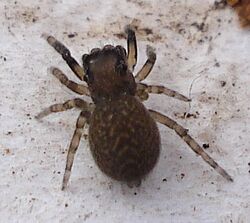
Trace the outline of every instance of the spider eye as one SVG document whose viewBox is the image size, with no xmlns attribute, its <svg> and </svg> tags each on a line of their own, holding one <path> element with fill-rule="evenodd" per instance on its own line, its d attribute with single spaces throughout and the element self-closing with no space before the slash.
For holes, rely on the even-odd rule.
<svg viewBox="0 0 250 223">
<path fill-rule="evenodd" d="M 84 81 L 88 83 L 89 84 L 93 83 L 94 79 L 94 77 L 92 73 L 89 69 L 87 69 L 84 77 Z"/>
<path fill-rule="evenodd" d="M 88 62 L 89 56 L 89 55 L 90 54 L 84 54 L 82 57 L 83 68 L 84 66 L 85 68 Z"/>
<path fill-rule="evenodd" d="M 121 61 L 117 64 L 116 68 L 117 72 L 122 76 L 126 75 L 128 67 L 126 66 L 128 65 L 123 62 L 125 61 Z"/>
<path fill-rule="evenodd" d="M 122 58 L 126 58 L 126 56 L 127 54 L 125 49 L 123 49 L 125 48 L 119 45 L 118 46 L 117 44 L 116 49 L 118 52 L 122 57 Z"/>
</svg>

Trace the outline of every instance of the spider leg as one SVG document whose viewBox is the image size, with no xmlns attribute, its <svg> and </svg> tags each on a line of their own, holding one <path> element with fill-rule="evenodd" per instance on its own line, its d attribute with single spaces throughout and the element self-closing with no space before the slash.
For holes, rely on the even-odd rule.
<svg viewBox="0 0 250 223">
<path fill-rule="evenodd" d="M 214 161 L 198 144 L 188 133 L 188 130 L 184 128 L 173 120 L 166 116 L 160 113 L 153 110 L 149 110 L 150 113 L 155 120 L 160 123 L 174 130 L 189 146 L 195 153 L 201 156 L 203 160 L 216 170 L 219 174 L 225 178 L 230 181 L 233 181 L 232 177 L 221 167 L 220 168 L 219 164 Z"/>
<path fill-rule="evenodd" d="M 175 98 L 179 100 L 187 102 L 191 101 L 192 100 L 183 95 L 175 91 L 163 86 L 157 85 L 150 85 L 139 83 L 137 83 L 137 96 L 143 100 L 145 100 L 149 97 L 145 97 L 144 95 L 152 93 L 155 94 L 163 94 L 168 96 L 171 97 Z"/>
<path fill-rule="evenodd" d="M 61 83 L 74 92 L 77 93 L 81 95 L 85 95 L 90 96 L 90 94 L 87 86 L 73 82 L 74 81 L 69 80 L 67 76 L 59 69 L 55 67 L 51 67 L 50 70 L 51 72 Z"/>
<path fill-rule="evenodd" d="M 128 59 L 127 57 L 128 63 L 128 68 L 133 72 L 135 66 L 137 62 L 137 48 L 136 37 L 135 33 L 132 28 L 128 25 L 125 29 L 125 31 L 127 34 L 127 43 Z"/>
<path fill-rule="evenodd" d="M 151 46 L 147 46 L 147 50 L 146 51 L 148 59 L 147 60 L 143 66 L 140 70 L 136 75 L 135 77 L 136 81 L 136 82 L 140 82 L 146 78 L 148 76 L 152 69 L 155 63 L 156 59 L 156 55 L 154 50 Z"/>
<path fill-rule="evenodd" d="M 76 123 L 76 127 L 71 141 L 67 155 L 67 158 L 65 170 L 63 178 L 62 188 L 60 189 L 64 190 L 66 187 L 70 177 L 71 173 L 72 166 L 74 161 L 74 157 L 79 145 L 82 134 L 83 129 L 90 115 L 90 113 L 85 111 L 82 111 L 79 116 Z"/>
<path fill-rule="evenodd" d="M 147 77 L 151 71 L 155 63 L 156 59 L 156 55 L 154 50 L 151 46 L 147 46 L 147 55 L 148 59 L 147 60 L 141 69 L 136 75 L 135 77 L 137 84 L 137 97 L 138 95 L 141 100 L 147 100 L 148 98 L 148 94 L 152 93 L 157 94 L 163 94 L 186 102 L 191 101 L 190 99 L 183 95 L 175 91 L 163 86 L 142 84 L 141 81 L 147 78 Z"/>
<path fill-rule="evenodd" d="M 74 108 L 79 108 L 82 110 L 86 111 L 90 111 L 91 109 L 92 104 L 88 103 L 83 100 L 79 98 L 74 98 L 76 99 L 68 100 L 64 103 L 56 104 L 52 105 L 45 109 L 36 116 L 35 118 L 40 119 L 45 118 L 43 117 L 47 116 L 52 113 L 60 112 L 68 110 Z"/>
<path fill-rule="evenodd" d="M 71 69 L 76 75 L 80 80 L 83 80 L 85 74 L 83 69 L 78 63 L 71 55 L 70 51 L 68 50 L 66 46 L 65 46 L 60 42 L 53 37 L 53 36 L 45 34 L 43 34 L 42 37 L 44 37 L 51 46 L 59 53 L 69 66 Z"/>
</svg>

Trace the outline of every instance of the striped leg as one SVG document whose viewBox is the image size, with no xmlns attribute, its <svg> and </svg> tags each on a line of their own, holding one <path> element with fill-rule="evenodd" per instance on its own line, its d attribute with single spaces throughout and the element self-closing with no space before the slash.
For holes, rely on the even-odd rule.
<svg viewBox="0 0 250 223">
<path fill-rule="evenodd" d="M 66 46 L 65 46 L 60 42 L 57 40 L 52 36 L 45 34 L 43 34 L 42 37 L 44 37 L 47 41 L 62 57 L 67 63 L 71 69 L 76 75 L 80 80 L 84 80 L 84 76 L 85 74 L 83 69 L 78 63 L 71 55 L 70 51 L 68 50 Z"/>
<path fill-rule="evenodd" d="M 157 85 L 150 85 L 139 83 L 137 85 L 137 96 L 143 100 L 147 100 L 145 99 L 149 98 L 144 96 L 147 95 L 151 93 L 156 94 L 163 94 L 168 96 L 171 97 L 175 98 L 179 100 L 187 102 L 191 101 L 192 100 L 183 95 L 173 90 L 167 88 L 163 86 Z"/>
<path fill-rule="evenodd" d="M 154 50 L 151 46 L 147 46 L 147 51 L 146 49 L 148 59 L 147 60 L 141 69 L 136 75 L 135 78 L 137 82 L 139 82 L 143 80 L 148 76 L 152 69 L 155 63 L 156 59 L 156 55 Z"/>
<path fill-rule="evenodd" d="M 232 177 L 221 167 L 204 151 L 192 137 L 188 134 L 188 130 L 184 128 L 173 120 L 162 114 L 158 112 L 151 110 L 149 110 L 153 118 L 158 122 L 174 130 L 189 146 L 194 152 L 202 157 L 202 159 L 212 167 L 222 176 L 226 179 L 230 181 L 233 181 Z"/>
<path fill-rule="evenodd" d="M 63 180 L 62 186 L 62 190 L 64 190 L 66 187 L 68 183 L 71 173 L 72 166 L 74 161 L 74 157 L 79 145 L 82 134 L 83 129 L 85 124 L 86 123 L 89 116 L 89 112 L 82 111 L 79 116 L 76 123 L 76 127 L 71 141 L 67 155 L 67 158 L 65 170 Z"/>
<path fill-rule="evenodd" d="M 154 65 L 156 60 L 156 56 L 155 52 L 153 48 L 149 46 L 147 46 L 147 54 L 148 58 L 147 60 L 141 69 L 136 75 L 135 77 L 137 84 L 137 96 L 142 100 L 147 100 L 149 96 L 148 94 L 152 93 L 157 94 L 164 94 L 170 97 L 174 97 L 175 98 L 186 102 L 191 101 L 190 99 L 183 95 L 173 90 L 167 88 L 167 87 L 155 85 L 147 85 L 140 82 L 142 81 L 147 78 L 147 77 L 151 71 Z"/>
<path fill-rule="evenodd" d="M 53 67 L 51 67 L 50 70 L 51 72 L 61 83 L 74 92 L 79 94 L 81 95 L 85 95 L 90 96 L 90 94 L 87 86 L 80 84 L 78 84 L 68 79 L 68 78 L 60 69 Z"/>
<path fill-rule="evenodd" d="M 127 43 L 128 59 L 128 66 L 129 70 L 133 72 L 135 66 L 137 62 L 137 46 L 135 33 L 132 28 L 128 25 L 125 29 L 125 31 L 127 34 Z"/>
<path fill-rule="evenodd" d="M 79 98 L 74 98 L 76 99 L 69 100 L 61 104 L 56 104 L 52 105 L 49 107 L 45 109 L 36 116 L 35 118 L 40 119 L 45 118 L 43 117 L 47 116 L 52 113 L 60 112 L 68 110 L 74 108 L 79 108 L 82 110 L 86 111 L 90 111 L 91 105 L 91 104 L 86 102 L 83 100 Z"/>
</svg>

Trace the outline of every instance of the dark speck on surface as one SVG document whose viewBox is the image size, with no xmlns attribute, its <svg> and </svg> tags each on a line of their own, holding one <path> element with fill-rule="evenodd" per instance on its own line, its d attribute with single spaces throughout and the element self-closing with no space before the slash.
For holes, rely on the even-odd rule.
<svg viewBox="0 0 250 223">
<path fill-rule="evenodd" d="M 216 67 L 220 67 L 220 66 L 219 62 L 216 62 L 215 65 Z"/>
<path fill-rule="evenodd" d="M 73 34 L 68 34 L 68 38 L 73 38 L 77 35 L 75 34 L 71 33 Z"/>
<path fill-rule="evenodd" d="M 182 180 L 185 176 L 185 174 L 183 173 L 181 173 L 181 178 Z"/>
<path fill-rule="evenodd" d="M 220 81 L 221 87 L 224 87 L 226 85 L 226 81 Z"/>
<path fill-rule="evenodd" d="M 227 3 L 227 1 L 225 0 L 217 0 L 219 1 L 215 1 L 214 4 L 214 8 L 217 9 L 224 9 L 226 7 Z"/>
<path fill-rule="evenodd" d="M 205 23 L 203 22 L 199 24 L 196 22 L 195 22 L 190 25 L 196 27 L 199 31 L 204 32 L 205 30 Z"/>
<path fill-rule="evenodd" d="M 202 145 L 204 149 L 205 149 L 209 148 L 209 144 L 204 144 Z"/>
<path fill-rule="evenodd" d="M 143 31 L 147 34 L 145 35 L 153 34 L 153 33 L 152 29 L 146 28 L 143 29 Z"/>
</svg>

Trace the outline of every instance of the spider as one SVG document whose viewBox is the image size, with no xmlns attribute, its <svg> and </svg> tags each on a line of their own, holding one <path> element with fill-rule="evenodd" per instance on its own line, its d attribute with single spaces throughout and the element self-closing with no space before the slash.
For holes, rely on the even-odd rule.
<svg viewBox="0 0 250 223">
<path fill-rule="evenodd" d="M 148 76 L 154 65 L 156 60 L 156 55 L 153 47 L 147 46 L 147 59 L 144 65 L 134 77 L 133 73 L 137 60 L 137 45 L 135 32 L 131 26 L 127 26 L 126 30 L 127 38 L 127 51 L 121 46 L 105 45 L 102 49 L 98 48 L 92 49 L 90 53 L 82 55 L 82 68 L 71 55 L 70 51 L 60 42 L 52 36 L 44 34 L 42 35 L 52 47 L 59 53 L 69 66 L 73 72 L 81 81 L 85 81 L 88 85 L 76 83 L 68 79 L 66 75 L 58 68 L 52 67 L 51 72 L 61 83 L 74 92 L 80 95 L 90 96 L 94 103 L 90 103 L 80 98 L 75 98 L 60 104 L 55 104 L 45 109 L 36 116 L 38 120 L 52 113 L 65 111 L 69 109 L 76 108 L 80 109 L 81 111 L 76 122 L 76 127 L 68 150 L 65 170 L 63 178 L 62 191 L 66 188 L 69 180 L 74 159 L 75 154 L 78 148 L 82 133 L 85 124 L 89 124 L 89 132 L 88 134 L 90 149 L 94 159 L 99 169 L 107 175 L 116 180 L 125 182 L 129 185 L 140 185 L 142 179 L 153 169 L 157 162 L 160 152 L 160 137 L 156 121 L 172 129 L 188 144 L 190 148 L 227 180 L 233 181 L 232 177 L 212 159 L 190 135 L 186 129 L 170 118 L 156 111 L 145 108 L 142 102 L 148 99 L 150 94 L 163 94 L 186 102 L 190 101 L 190 99 L 175 91 L 159 85 L 149 85 L 141 82 Z"/>
</svg>

